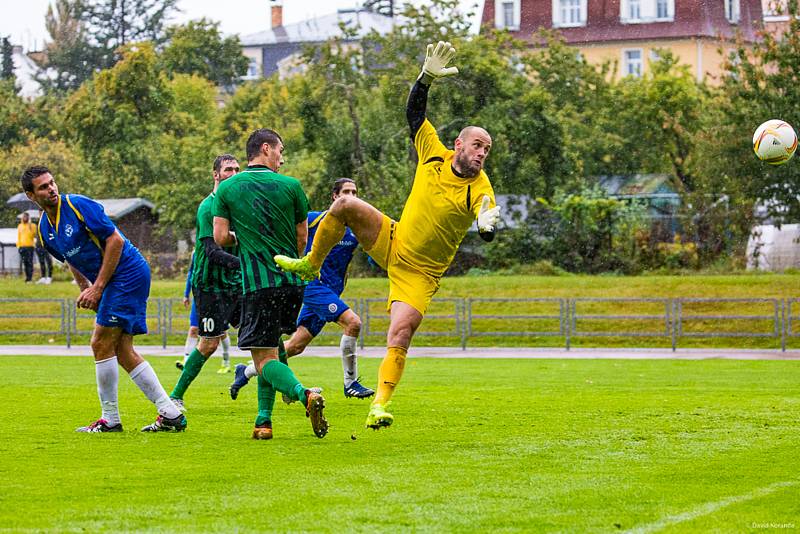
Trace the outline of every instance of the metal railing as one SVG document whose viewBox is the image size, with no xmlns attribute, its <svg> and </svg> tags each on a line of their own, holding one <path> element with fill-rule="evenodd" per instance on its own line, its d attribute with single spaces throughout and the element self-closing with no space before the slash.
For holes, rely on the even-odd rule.
<svg viewBox="0 0 800 534">
<path fill-rule="evenodd" d="M 784 352 L 790 339 L 800 337 L 800 298 L 580 298 L 449 298 L 433 299 L 421 327 L 414 335 L 437 337 L 466 349 L 470 339 L 516 337 L 561 338 L 567 351 L 577 338 L 603 337 L 665 339 L 675 351 L 682 339 L 701 338 L 746 338 L 775 340 Z M 69 348 L 77 335 L 90 335 L 94 317 L 92 312 L 77 309 L 74 299 L 38 299 L 0 298 L 0 335 L 34 335 L 63 336 Z M 158 337 L 162 346 L 166 347 L 170 336 L 184 334 L 188 327 L 189 312 L 178 298 L 153 298 L 148 301 L 148 335 Z M 385 299 L 362 298 L 349 300 L 348 304 L 363 320 L 359 343 L 363 349 L 367 337 L 385 335 L 389 324 Z M 329 328 L 319 334 L 325 336 L 340 336 L 339 328 Z"/>
</svg>

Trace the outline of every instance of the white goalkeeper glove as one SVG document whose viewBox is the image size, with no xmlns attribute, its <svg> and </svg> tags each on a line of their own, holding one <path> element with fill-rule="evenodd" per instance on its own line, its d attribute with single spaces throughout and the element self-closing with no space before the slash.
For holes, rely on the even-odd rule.
<svg viewBox="0 0 800 534">
<path fill-rule="evenodd" d="M 426 57 L 424 61 L 420 78 L 427 77 L 433 79 L 453 75 L 458 73 L 458 69 L 454 66 L 450 67 L 445 66 L 455 55 L 456 51 L 449 42 L 439 41 L 436 45 L 430 44 L 427 45 Z"/>
<path fill-rule="evenodd" d="M 489 233 L 494 231 L 496 226 L 500 219 L 500 206 L 489 208 L 491 201 L 490 196 L 484 195 L 481 206 L 477 219 L 477 225 L 480 233 Z"/>
</svg>

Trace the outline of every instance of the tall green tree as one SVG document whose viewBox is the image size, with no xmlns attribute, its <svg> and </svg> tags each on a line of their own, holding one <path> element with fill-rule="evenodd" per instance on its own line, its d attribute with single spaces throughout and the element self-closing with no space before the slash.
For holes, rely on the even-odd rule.
<svg viewBox="0 0 800 534">
<path fill-rule="evenodd" d="M 615 111 L 618 135 L 623 139 L 621 149 L 638 163 L 638 172 L 667 172 L 673 175 L 676 190 L 680 192 L 691 192 L 697 189 L 694 162 L 698 155 L 697 138 L 713 122 L 708 111 L 709 102 L 705 88 L 696 82 L 688 65 L 679 65 L 678 60 L 669 50 L 661 50 L 659 60 L 651 62 L 649 71 L 641 78 L 626 77 L 619 84 L 620 96 L 619 109 Z"/>
<path fill-rule="evenodd" d="M 99 68 L 108 68 L 114 65 L 119 58 L 118 49 L 131 43 L 148 41 L 158 46 L 166 41 L 166 29 L 169 18 L 177 9 L 177 0 L 81 0 L 80 18 L 89 30 L 90 44 L 99 50 Z"/>
<path fill-rule="evenodd" d="M 45 46 L 45 52 L 39 66 L 45 70 L 37 76 L 37 80 L 46 91 L 65 92 L 75 90 L 85 81 L 90 79 L 98 66 L 99 51 L 89 43 L 86 24 L 82 19 L 82 7 L 81 0 L 56 0 L 54 4 L 49 4 L 45 17 L 45 26 L 51 40 Z"/>
<path fill-rule="evenodd" d="M 168 28 L 166 34 L 167 43 L 161 55 L 161 62 L 168 73 L 197 74 L 223 87 L 232 88 L 247 71 L 249 61 L 242 53 L 241 45 L 237 36 L 223 37 L 219 30 L 219 23 L 203 19 L 191 21 L 183 25 Z"/>
<path fill-rule="evenodd" d="M 2 63 L 0 67 L 0 79 L 14 81 L 16 78 L 14 71 L 13 54 L 13 48 L 8 37 L 3 37 L 1 45 L 2 49 Z"/>
</svg>

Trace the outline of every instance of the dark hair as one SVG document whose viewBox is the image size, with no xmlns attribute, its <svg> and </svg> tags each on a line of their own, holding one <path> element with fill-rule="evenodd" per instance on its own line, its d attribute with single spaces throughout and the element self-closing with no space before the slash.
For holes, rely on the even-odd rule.
<svg viewBox="0 0 800 534">
<path fill-rule="evenodd" d="M 280 141 L 282 144 L 282 139 L 278 133 L 269 129 L 263 128 L 253 132 L 248 139 L 246 146 L 246 150 L 248 161 L 252 160 L 258 156 L 260 152 L 260 147 L 265 143 L 269 144 L 271 147 L 275 147 Z"/>
<path fill-rule="evenodd" d="M 226 153 L 220 155 L 215 158 L 213 165 L 213 171 L 218 173 L 221 169 L 222 163 L 225 161 L 237 161 L 237 158 L 230 154 Z"/>
<path fill-rule="evenodd" d="M 351 183 L 355 184 L 355 180 L 348 178 L 339 178 L 334 181 L 332 189 L 332 194 L 338 194 L 342 188 L 345 183 Z"/>
<path fill-rule="evenodd" d="M 21 177 L 21 184 L 24 191 L 29 192 L 33 192 L 33 187 L 32 180 L 43 174 L 52 172 L 45 166 L 31 166 L 26 169 L 23 173 Z"/>
</svg>

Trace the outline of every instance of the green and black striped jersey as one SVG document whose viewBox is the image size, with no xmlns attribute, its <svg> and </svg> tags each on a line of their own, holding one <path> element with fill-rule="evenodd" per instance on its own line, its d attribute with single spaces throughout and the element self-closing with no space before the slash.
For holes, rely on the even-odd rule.
<svg viewBox="0 0 800 534">
<path fill-rule="evenodd" d="M 298 258 L 296 226 L 306 219 L 308 210 L 308 201 L 299 181 L 277 173 L 262 165 L 253 165 L 221 183 L 217 190 L 214 202 L 214 216 L 227 219 L 235 230 L 241 263 L 243 293 L 249 293 L 266 287 L 301 286 L 305 284 L 295 273 L 285 273 L 274 263 L 273 256 L 278 254 Z"/>
<path fill-rule="evenodd" d="M 229 269 L 223 266 L 212 263 L 207 256 L 202 240 L 209 237 L 213 239 L 213 220 L 214 214 L 213 210 L 215 193 L 212 193 L 202 201 L 198 208 L 197 214 L 194 259 L 192 275 L 192 285 L 206 292 L 237 292 L 241 290 L 241 271 L 237 269 Z M 238 247 L 223 247 L 224 252 L 234 255 L 238 255 Z"/>
</svg>

